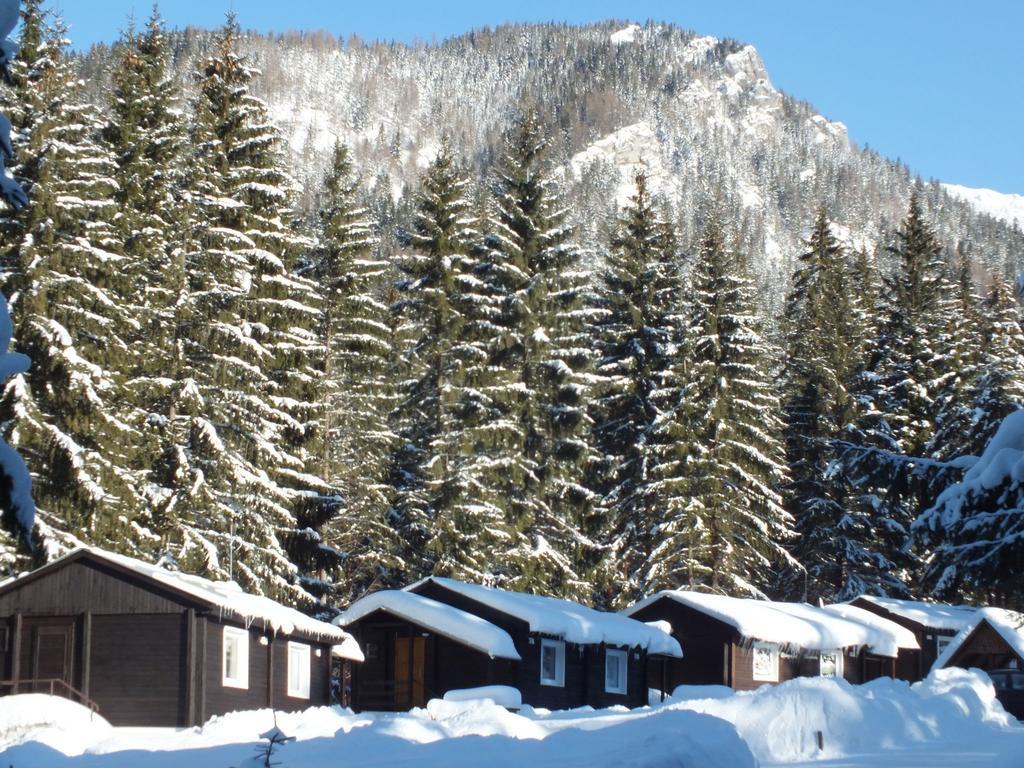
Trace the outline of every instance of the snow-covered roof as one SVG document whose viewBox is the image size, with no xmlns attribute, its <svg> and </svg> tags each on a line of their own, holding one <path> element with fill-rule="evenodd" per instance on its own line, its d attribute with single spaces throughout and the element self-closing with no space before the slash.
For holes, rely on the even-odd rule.
<svg viewBox="0 0 1024 768">
<path fill-rule="evenodd" d="M 405 591 L 384 590 L 370 594 L 354 603 L 333 621 L 339 626 L 347 626 L 372 613 L 381 610 L 419 625 L 429 630 L 486 654 L 490 657 L 521 660 L 510 635 L 504 630 L 477 616 L 431 599 Z"/>
<path fill-rule="evenodd" d="M 963 628 L 938 657 L 934 663 L 932 669 L 937 670 L 946 666 L 967 640 L 983 622 L 991 626 L 1020 658 L 1024 661 L 1024 614 L 1004 609 L 990 607 L 975 609 L 973 622 Z"/>
<path fill-rule="evenodd" d="M 365 661 L 365 657 L 357 641 L 352 636 L 348 636 L 342 643 L 334 645 L 332 649 L 332 655 L 338 658 L 345 659 L 362 663 Z"/>
<path fill-rule="evenodd" d="M 219 611 L 222 616 L 236 618 L 248 624 L 259 621 L 276 632 L 287 634 L 301 634 L 339 643 L 352 640 L 351 635 L 329 623 L 320 621 L 266 597 L 245 593 L 236 582 L 217 582 L 197 576 L 168 570 L 133 558 L 92 547 L 81 547 L 47 565 L 45 569 L 55 568 L 66 561 L 86 556 L 118 566 L 192 598 Z M 20 577 L 16 581 L 33 578 L 39 570 Z"/>
<path fill-rule="evenodd" d="M 873 627 L 892 636 L 899 649 L 920 650 L 920 645 L 915 634 L 907 628 L 868 610 L 849 604 L 843 603 L 823 606 L 823 610 L 833 613 L 843 618 Z"/>
<path fill-rule="evenodd" d="M 948 631 L 959 631 L 976 620 L 975 614 L 977 609 L 969 606 L 958 606 L 867 595 L 862 595 L 859 599 L 869 602 L 894 615 L 933 629 Z"/>
<path fill-rule="evenodd" d="M 890 657 L 896 657 L 901 642 L 899 634 L 876 624 L 865 624 L 807 604 L 797 603 L 785 603 L 694 592 L 685 590 L 666 590 L 649 597 L 626 610 L 627 615 L 632 615 L 658 600 L 667 598 L 705 614 L 734 628 L 741 637 L 812 650 L 828 650 L 855 647 L 867 647 L 877 654 Z"/>
<path fill-rule="evenodd" d="M 492 609 L 527 622 L 531 632 L 558 637 L 575 644 L 597 644 L 604 643 L 609 645 L 646 648 L 647 653 L 682 658 L 683 650 L 675 639 L 661 630 L 619 614 L 601 611 L 562 599 L 514 592 L 437 577 L 428 577 L 404 589 L 412 593 L 426 583 L 431 582 Z"/>
</svg>

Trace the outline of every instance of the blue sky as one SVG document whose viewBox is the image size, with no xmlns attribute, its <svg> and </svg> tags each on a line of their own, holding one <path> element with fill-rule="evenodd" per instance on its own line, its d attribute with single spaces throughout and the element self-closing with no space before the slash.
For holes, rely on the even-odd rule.
<svg viewBox="0 0 1024 768">
<path fill-rule="evenodd" d="M 504 0 L 458 0 L 453 2 L 360 0 L 162 0 L 161 9 L 170 26 L 217 26 L 232 5 L 245 28 L 260 30 L 325 29 L 339 35 L 357 34 L 365 39 L 431 40 L 506 21 L 563 21 L 578 23 L 612 18 L 669 21 L 701 33 L 735 38 L 757 46 L 777 87 L 812 103 L 828 118 L 846 123 L 854 140 L 902 161 L 927 178 L 1024 194 L 1024 60 L 1020 48 L 1024 26 L 1024 0 L 630 0 Z M 52 0 L 68 22 L 76 48 L 115 39 L 131 13 L 146 19 L 152 6 L 151 0 Z"/>
</svg>

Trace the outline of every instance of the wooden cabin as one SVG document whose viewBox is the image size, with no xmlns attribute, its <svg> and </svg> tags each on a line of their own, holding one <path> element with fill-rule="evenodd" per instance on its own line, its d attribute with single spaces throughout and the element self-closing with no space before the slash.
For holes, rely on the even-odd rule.
<svg viewBox="0 0 1024 768">
<path fill-rule="evenodd" d="M 355 603 L 336 621 L 352 633 L 363 648 L 367 660 L 355 673 L 355 703 L 361 709 L 400 710 L 422 705 L 453 690 L 502 684 L 519 690 L 524 704 L 552 709 L 564 709 L 587 705 L 601 708 L 614 705 L 639 706 L 648 704 L 648 665 L 683 655 L 678 643 L 662 631 L 613 613 L 600 612 L 569 601 L 510 592 L 431 576 L 401 591 L 377 592 Z"/>
<path fill-rule="evenodd" d="M 266 708 L 297 710 L 330 703 L 332 651 L 358 660 L 359 654 L 350 635 L 328 623 L 317 621 L 267 598 L 246 594 L 234 583 L 212 581 L 159 568 L 134 559 L 83 547 L 33 572 L 0 585 L 0 695 L 41 692 L 63 695 L 95 708 L 115 726 L 198 726 L 211 717 L 233 711 Z"/>
<path fill-rule="evenodd" d="M 902 650 L 897 660 L 895 676 L 899 679 L 916 682 L 926 677 L 937 659 L 961 630 L 974 623 L 977 608 L 864 595 L 853 600 L 848 604 L 878 615 L 904 627 L 914 634 L 920 648 Z"/>
<path fill-rule="evenodd" d="M 951 640 L 934 664 L 934 669 L 953 667 L 974 668 L 986 671 L 1006 669 L 1024 670 L 1024 615 L 997 608 L 983 608 L 974 610 L 974 621 Z"/>
<path fill-rule="evenodd" d="M 737 598 L 670 589 L 657 594 L 623 611 L 626 615 L 644 622 L 666 621 L 671 627 L 672 634 L 686 649 L 685 657 L 668 661 L 664 679 L 649 678 L 650 686 L 670 693 L 679 685 L 723 685 L 738 690 L 751 690 L 763 685 L 808 676 L 841 677 L 856 683 L 891 673 L 900 644 L 914 644 L 913 637 L 895 625 L 865 624 L 810 605 Z"/>
</svg>

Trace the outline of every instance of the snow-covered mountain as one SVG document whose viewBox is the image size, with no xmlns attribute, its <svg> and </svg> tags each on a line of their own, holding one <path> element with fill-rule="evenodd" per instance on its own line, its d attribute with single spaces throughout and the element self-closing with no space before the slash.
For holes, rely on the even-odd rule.
<svg viewBox="0 0 1024 768">
<path fill-rule="evenodd" d="M 992 190 L 981 188 L 971 188 L 953 184 L 943 184 L 943 188 L 953 197 L 967 202 L 978 211 L 1010 224 L 1015 223 L 1019 226 L 1024 227 L 1024 195 L 1002 193 Z"/>
<path fill-rule="evenodd" d="M 583 239 L 598 251 L 616 208 L 628 198 L 633 175 L 642 166 L 655 178 L 654 188 L 674 213 L 685 243 L 693 241 L 708 206 L 717 203 L 751 256 L 752 269 L 766 282 L 769 304 L 779 297 L 816 206 L 825 203 L 850 243 L 880 245 L 903 216 L 915 180 L 907 168 L 851 143 L 846 128 L 775 88 L 755 48 L 732 41 L 700 36 L 669 25 L 610 23 L 580 28 L 561 25 L 518 25 L 479 30 L 438 44 L 411 45 L 340 41 L 324 34 L 249 37 L 244 44 L 253 63 L 264 72 L 256 87 L 295 150 L 310 200 L 335 141 L 347 141 L 381 205 L 387 207 L 413 185 L 446 134 L 484 178 L 500 150 L 501 134 L 524 104 L 539 106 L 554 140 L 554 159 L 563 169 Z M 1024 264 L 1024 234 L 1009 225 L 1014 199 L 1003 202 L 980 192 L 968 196 L 958 188 L 929 183 L 924 199 L 942 239 L 952 251 L 963 241 L 990 270 L 1016 275 Z M 178 40 L 178 67 L 187 73 L 212 42 L 211 34 L 189 31 Z M 992 212 L 1001 222 L 977 215 Z"/>
</svg>

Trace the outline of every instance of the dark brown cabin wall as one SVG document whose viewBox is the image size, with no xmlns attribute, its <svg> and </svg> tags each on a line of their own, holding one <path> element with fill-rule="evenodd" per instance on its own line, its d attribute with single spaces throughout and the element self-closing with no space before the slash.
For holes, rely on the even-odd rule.
<svg viewBox="0 0 1024 768">
<path fill-rule="evenodd" d="M 596 708 L 604 708 L 616 706 L 638 707 L 648 705 L 647 684 L 647 667 L 648 661 L 646 652 L 641 650 L 612 647 L 614 650 L 627 650 L 627 674 L 625 694 L 611 693 L 606 690 L 605 665 L 607 648 L 603 646 L 592 646 L 588 648 L 587 681 L 587 704 Z"/>
<path fill-rule="evenodd" d="M 260 638 L 267 635 L 254 627 L 249 628 L 249 677 L 247 690 L 223 686 L 223 644 L 224 626 L 230 626 L 245 629 L 244 625 L 221 621 L 209 616 L 207 621 L 204 676 L 206 680 L 205 703 L 205 718 L 237 711 L 263 709 L 267 707 L 268 695 L 267 691 L 269 666 L 266 646 L 260 645 Z"/>
<path fill-rule="evenodd" d="M 152 591 L 147 581 L 130 579 L 105 569 L 90 561 L 78 560 L 0 596 L 0 616 L 9 616 L 19 611 L 26 615 L 77 615 L 90 611 L 95 614 L 142 614 L 179 613 L 186 603 L 177 601 L 166 594 Z"/>
<path fill-rule="evenodd" d="M 668 598 L 662 598 L 633 614 L 633 618 L 645 622 L 660 620 L 668 621 L 673 627 L 673 637 L 682 645 L 684 658 L 671 660 L 666 671 L 668 694 L 681 685 L 729 685 L 726 670 L 726 656 L 730 644 L 736 637 L 735 630 L 726 624 Z M 661 688 L 660 672 L 656 665 L 651 665 L 651 688 Z"/>
<path fill-rule="evenodd" d="M 184 614 L 135 615 L 96 615 L 92 617 L 90 697 L 99 705 L 100 713 L 113 724 L 119 726 L 152 726 L 171 727 L 187 725 L 187 702 L 186 623 Z"/>
<path fill-rule="evenodd" d="M 269 647 L 273 647 L 273 664 L 272 707 L 280 711 L 299 711 L 312 707 L 327 706 L 330 702 L 330 646 L 287 637 L 277 636 L 271 646 L 259 646 L 261 654 L 266 655 Z M 310 682 L 308 699 L 290 696 L 288 692 L 288 647 L 290 642 L 296 642 L 308 647 L 310 656 Z"/>
</svg>

